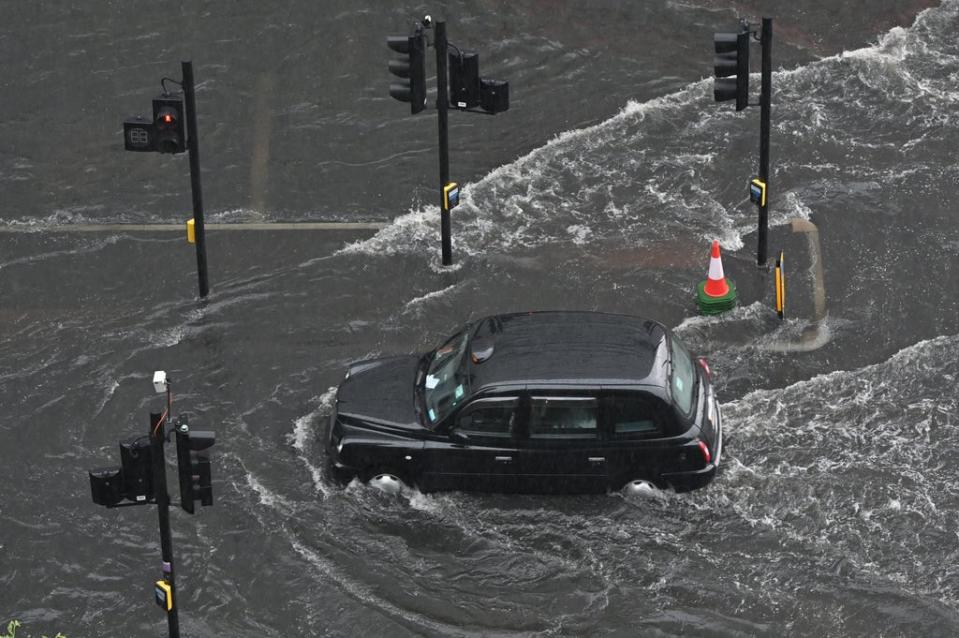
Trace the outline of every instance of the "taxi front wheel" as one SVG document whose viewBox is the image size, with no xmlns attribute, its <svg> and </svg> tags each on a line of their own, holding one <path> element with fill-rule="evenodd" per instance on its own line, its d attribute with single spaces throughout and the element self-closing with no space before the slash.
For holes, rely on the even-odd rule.
<svg viewBox="0 0 959 638">
<path fill-rule="evenodd" d="M 410 482 L 400 473 L 394 471 L 388 468 L 376 468 L 365 473 L 364 480 L 368 485 L 386 493 L 398 495 L 403 491 L 404 486 L 411 486 Z"/>
</svg>

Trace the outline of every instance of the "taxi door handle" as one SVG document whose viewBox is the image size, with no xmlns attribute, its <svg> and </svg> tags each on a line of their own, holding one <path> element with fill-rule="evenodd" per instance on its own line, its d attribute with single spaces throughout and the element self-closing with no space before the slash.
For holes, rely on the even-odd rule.
<svg viewBox="0 0 959 638">
<path fill-rule="evenodd" d="M 508 464 L 512 462 L 512 457 L 510 456 L 495 456 L 494 459 L 496 463 Z"/>
<path fill-rule="evenodd" d="M 588 457 L 588 461 L 592 464 L 601 464 L 606 462 L 606 458 L 597 456 L 596 457 L 590 456 L 592 457 Z"/>
</svg>

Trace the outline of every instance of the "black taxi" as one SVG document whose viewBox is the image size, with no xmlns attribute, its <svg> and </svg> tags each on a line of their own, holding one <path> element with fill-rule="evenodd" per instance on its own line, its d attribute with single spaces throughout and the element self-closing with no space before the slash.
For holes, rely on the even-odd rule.
<svg viewBox="0 0 959 638">
<path fill-rule="evenodd" d="M 351 363 L 338 389 L 327 438 L 328 466 L 334 477 L 346 482 L 355 477 L 389 490 L 413 485 L 422 490 L 473 490 L 503 492 L 598 492 L 654 486 L 685 491 L 705 486 L 717 472 L 722 452 L 722 420 L 705 359 L 694 359 L 678 338 L 659 322 L 634 316 L 566 311 L 495 315 L 469 323 L 430 352 Z"/>
</svg>

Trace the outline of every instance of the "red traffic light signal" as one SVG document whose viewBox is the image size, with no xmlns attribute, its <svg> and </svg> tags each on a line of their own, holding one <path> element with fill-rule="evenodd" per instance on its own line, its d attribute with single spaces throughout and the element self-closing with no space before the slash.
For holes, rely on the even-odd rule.
<svg viewBox="0 0 959 638">
<path fill-rule="evenodd" d="M 161 153 L 180 153 L 186 150 L 184 126 L 183 121 L 184 106 L 181 94 L 163 94 L 153 99 L 153 119 L 155 131 L 155 150 Z"/>
</svg>

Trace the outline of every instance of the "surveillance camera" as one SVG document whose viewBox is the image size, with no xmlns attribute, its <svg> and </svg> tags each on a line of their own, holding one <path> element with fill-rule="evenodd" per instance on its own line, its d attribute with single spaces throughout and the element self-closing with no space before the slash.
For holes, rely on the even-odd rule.
<svg viewBox="0 0 959 638">
<path fill-rule="evenodd" d="M 156 392 L 161 394 L 166 392 L 168 382 L 167 377 L 165 371 L 160 370 L 154 372 L 153 381 L 153 385 Z"/>
<path fill-rule="evenodd" d="M 422 25 L 427 28 L 429 28 L 432 24 L 432 20 L 431 16 L 427 13 L 422 20 Z"/>
</svg>

